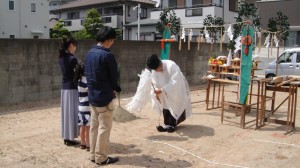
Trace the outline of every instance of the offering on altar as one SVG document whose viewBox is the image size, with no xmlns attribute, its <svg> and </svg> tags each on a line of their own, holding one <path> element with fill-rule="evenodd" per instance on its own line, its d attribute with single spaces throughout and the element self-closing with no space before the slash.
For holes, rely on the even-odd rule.
<svg viewBox="0 0 300 168">
<path fill-rule="evenodd" d="M 215 58 L 210 57 L 209 62 L 208 60 L 208 65 L 212 64 L 215 65 L 223 65 L 223 61 L 221 60 L 219 60 Z"/>
</svg>

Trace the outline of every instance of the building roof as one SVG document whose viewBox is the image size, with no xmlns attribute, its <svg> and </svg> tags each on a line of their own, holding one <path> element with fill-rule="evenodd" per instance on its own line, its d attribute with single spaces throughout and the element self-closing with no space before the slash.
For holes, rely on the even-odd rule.
<svg viewBox="0 0 300 168">
<path fill-rule="evenodd" d="M 113 3 L 120 2 L 120 4 L 124 3 L 122 2 L 127 0 L 125 0 L 78 0 L 60 6 L 50 11 L 56 12 L 59 11 L 66 9 L 76 8 L 81 7 L 95 5 L 110 3 Z M 132 2 L 142 3 L 146 4 L 150 4 L 154 5 L 157 3 L 151 0 L 129 0 Z"/>
<path fill-rule="evenodd" d="M 140 25 L 145 25 L 143 26 L 148 25 L 156 25 L 157 23 L 158 21 L 159 23 L 159 19 L 154 19 L 146 18 L 148 19 L 144 19 L 140 20 Z M 135 22 L 132 22 L 128 24 L 124 25 L 127 27 L 136 27 L 138 25 L 138 21 L 133 21 Z"/>
</svg>

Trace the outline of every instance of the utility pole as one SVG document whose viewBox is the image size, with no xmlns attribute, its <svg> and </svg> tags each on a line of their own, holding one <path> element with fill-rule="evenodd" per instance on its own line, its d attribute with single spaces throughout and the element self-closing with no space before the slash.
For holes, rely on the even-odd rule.
<svg viewBox="0 0 300 168">
<path fill-rule="evenodd" d="M 123 2 L 123 21 L 122 28 L 123 40 L 125 40 L 126 36 L 125 30 L 126 18 L 126 6 L 129 4 L 127 3 L 131 0 L 119 0 Z"/>
<path fill-rule="evenodd" d="M 133 7 L 133 10 L 136 10 L 137 8 L 138 22 L 137 27 L 138 25 L 137 39 L 139 42 L 140 38 L 140 19 L 141 7 L 139 3 L 137 6 Z"/>
<path fill-rule="evenodd" d="M 138 4 L 138 35 L 137 39 L 139 42 L 140 38 L 140 15 L 141 11 L 140 4 Z"/>
<path fill-rule="evenodd" d="M 123 21 L 122 28 L 123 40 L 125 40 L 126 36 L 125 35 L 125 31 L 126 17 L 126 5 L 124 1 L 123 8 Z"/>
</svg>

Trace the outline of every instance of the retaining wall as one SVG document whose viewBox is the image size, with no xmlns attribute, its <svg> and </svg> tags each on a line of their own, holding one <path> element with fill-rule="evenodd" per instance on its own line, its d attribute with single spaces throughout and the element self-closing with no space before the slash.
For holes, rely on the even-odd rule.
<svg viewBox="0 0 300 168">
<path fill-rule="evenodd" d="M 0 39 L 0 105 L 14 104 L 18 103 L 60 97 L 61 75 L 59 66 L 57 62 L 58 50 L 60 41 L 51 39 Z M 116 41 L 111 49 L 121 67 L 121 87 L 124 92 L 132 92 L 136 90 L 139 79 L 137 75 L 146 67 L 146 59 L 150 54 L 155 53 L 160 54 L 160 42 L 138 41 Z M 197 43 L 192 43 L 189 51 L 186 43 L 182 43 L 182 49 L 179 51 L 177 42 L 171 44 L 171 54 L 170 59 L 176 62 L 180 67 L 183 73 L 191 86 L 203 85 L 206 82 L 200 79 L 207 74 L 207 63 L 209 58 L 210 48 L 210 44 L 201 43 L 199 51 Z M 79 61 L 84 61 L 84 57 L 87 52 L 95 42 L 94 40 L 79 40 L 76 55 Z M 226 55 L 226 51 L 220 54 L 218 44 L 214 44 L 214 49 L 217 55 Z"/>
</svg>

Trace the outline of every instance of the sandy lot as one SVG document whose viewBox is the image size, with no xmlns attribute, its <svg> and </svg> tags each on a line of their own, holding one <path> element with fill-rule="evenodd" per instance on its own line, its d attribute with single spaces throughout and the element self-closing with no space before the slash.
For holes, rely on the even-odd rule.
<svg viewBox="0 0 300 168">
<path fill-rule="evenodd" d="M 111 155 L 119 157 L 120 161 L 112 165 L 108 165 L 105 167 L 162 167 L 166 168 L 189 167 L 201 168 L 204 167 L 250 167 L 255 168 L 259 167 L 264 168 L 268 167 L 277 168 L 285 167 L 292 168 L 300 167 L 300 125 L 299 115 L 297 115 L 296 124 L 296 132 L 285 136 L 285 126 L 269 123 L 265 126 L 257 130 L 252 124 L 247 125 L 246 129 L 241 129 L 238 124 L 239 118 L 229 111 L 225 113 L 226 119 L 234 122 L 225 122 L 221 125 L 220 118 L 220 109 L 209 110 L 205 110 L 205 90 L 193 90 L 191 93 L 193 105 L 193 116 L 179 126 L 175 133 L 160 133 L 156 131 L 155 126 L 158 125 L 159 119 L 158 115 L 151 110 L 150 101 L 141 113 L 134 114 L 139 118 L 129 122 L 114 122 L 113 128 L 111 134 Z M 15 167 L 19 168 L 30 167 L 34 167 L 38 168 L 43 167 L 99 167 L 89 161 L 87 152 L 78 147 L 69 147 L 64 145 L 60 135 L 60 115 L 59 100 L 51 100 L 47 101 L 38 102 L 9 106 L 4 106 L 0 107 L 0 126 L 1 130 L 0 145 L 0 167 Z M 275 113 L 275 118 L 286 119 L 286 104 Z M 121 102 L 122 106 L 128 103 L 132 94 L 123 94 Z M 253 119 L 255 112 L 253 111 L 247 115 L 246 120 Z M 159 121 L 162 122 L 162 116 Z"/>
</svg>

